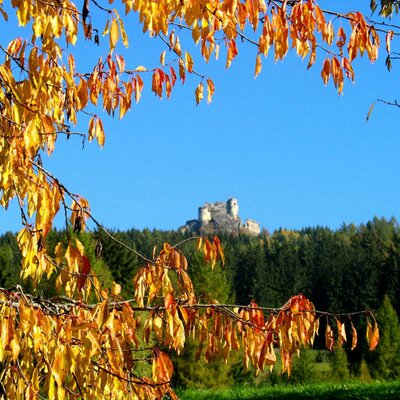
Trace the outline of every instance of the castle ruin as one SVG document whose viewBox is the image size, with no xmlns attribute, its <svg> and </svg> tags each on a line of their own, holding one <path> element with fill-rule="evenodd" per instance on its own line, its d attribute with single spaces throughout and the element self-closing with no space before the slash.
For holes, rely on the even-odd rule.
<svg viewBox="0 0 400 400">
<path fill-rule="evenodd" d="M 178 229 L 182 232 L 196 232 L 200 234 L 212 234 L 223 231 L 224 232 L 235 234 L 244 233 L 242 234 L 257 235 L 261 233 L 260 224 L 254 220 L 248 219 L 243 223 L 239 217 L 239 209 L 238 200 L 235 198 L 231 198 L 224 202 L 206 203 L 198 209 L 198 220 L 188 220 L 185 225 Z"/>
</svg>

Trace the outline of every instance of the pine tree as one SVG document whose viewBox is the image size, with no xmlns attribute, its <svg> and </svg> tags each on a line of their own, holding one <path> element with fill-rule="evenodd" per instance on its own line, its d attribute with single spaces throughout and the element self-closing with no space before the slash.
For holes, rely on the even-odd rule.
<svg viewBox="0 0 400 400">
<path fill-rule="evenodd" d="M 380 328 L 380 343 L 373 353 L 368 354 L 369 367 L 372 378 L 389 379 L 395 379 L 400 377 L 400 360 L 399 356 L 400 350 L 400 326 L 398 316 L 391 303 L 388 296 L 385 295 L 381 306 L 378 310 L 376 314 L 377 321 Z"/>
</svg>

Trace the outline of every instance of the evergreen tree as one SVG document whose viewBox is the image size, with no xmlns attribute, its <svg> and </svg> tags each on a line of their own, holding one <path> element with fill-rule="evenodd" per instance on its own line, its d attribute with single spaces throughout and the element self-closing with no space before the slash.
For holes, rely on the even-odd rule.
<svg viewBox="0 0 400 400">
<path fill-rule="evenodd" d="M 3 236 L 0 237 L 0 287 L 11 288 L 19 282 L 20 260 L 20 256 L 17 245 L 15 235 L 10 232 L 6 232 Z"/>
<path fill-rule="evenodd" d="M 331 372 L 333 379 L 339 382 L 345 381 L 350 378 L 348 358 L 346 352 L 343 348 L 339 346 L 335 346 L 334 350 L 330 356 L 330 363 L 332 372 Z"/>
<path fill-rule="evenodd" d="M 226 365 L 221 355 L 207 364 L 201 354 L 196 362 L 196 354 L 198 350 L 198 343 L 193 341 L 187 336 L 188 343 L 179 357 L 172 357 L 175 368 L 174 379 L 175 385 L 179 387 L 190 387 L 195 388 L 214 387 L 231 386 L 234 382 L 234 365 L 239 362 L 238 355 L 233 355 Z M 234 301 L 231 290 L 231 286 L 225 270 L 219 264 L 212 270 L 209 264 L 205 263 L 203 255 L 195 252 L 191 257 L 189 265 L 190 270 L 188 272 L 197 291 L 196 295 L 202 303 L 212 302 L 215 298 L 221 303 L 229 303 Z"/>
<path fill-rule="evenodd" d="M 391 303 L 388 296 L 385 295 L 381 306 L 378 310 L 376 314 L 377 321 L 380 328 L 380 342 L 374 352 L 368 354 L 368 364 L 372 378 L 389 379 L 395 379 L 400 377 L 400 360 L 399 356 L 400 350 L 400 326 L 398 316 Z"/>
</svg>

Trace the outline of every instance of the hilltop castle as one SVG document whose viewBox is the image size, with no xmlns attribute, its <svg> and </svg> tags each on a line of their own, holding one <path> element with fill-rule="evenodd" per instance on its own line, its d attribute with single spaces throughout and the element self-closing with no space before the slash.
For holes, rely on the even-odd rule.
<svg viewBox="0 0 400 400">
<path fill-rule="evenodd" d="M 239 206 L 236 198 L 231 198 L 224 202 L 206 203 L 198 209 L 198 220 L 188 220 L 185 225 L 178 229 L 182 232 L 196 232 L 200 234 L 212 234 L 221 231 L 236 234 L 242 233 L 252 235 L 257 235 L 261 233 L 260 224 L 254 220 L 248 219 L 243 223 L 239 217 Z"/>
</svg>

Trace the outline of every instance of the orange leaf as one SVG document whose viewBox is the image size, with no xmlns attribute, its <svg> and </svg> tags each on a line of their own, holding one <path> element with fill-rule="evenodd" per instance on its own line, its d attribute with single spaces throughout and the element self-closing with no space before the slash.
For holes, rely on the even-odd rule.
<svg viewBox="0 0 400 400">
<path fill-rule="evenodd" d="M 185 74 L 186 76 L 185 70 L 185 66 L 183 61 L 180 57 L 179 62 L 179 76 L 182 81 L 183 84 L 185 81 Z"/>
<path fill-rule="evenodd" d="M 175 305 L 175 301 L 171 293 L 167 293 L 165 297 L 164 303 L 165 307 L 167 310 L 171 310 L 174 305 Z"/>
<path fill-rule="evenodd" d="M 226 66 L 228 69 L 232 61 L 238 54 L 238 52 L 235 40 L 232 39 L 229 43 L 228 48 Z"/>
<path fill-rule="evenodd" d="M 207 79 L 207 100 L 208 104 L 211 103 L 213 94 L 214 94 L 215 88 L 213 81 L 211 79 Z"/>
<path fill-rule="evenodd" d="M 357 345 L 357 332 L 356 328 L 352 325 L 352 341 L 351 350 L 354 350 Z"/>
<path fill-rule="evenodd" d="M 325 342 L 327 349 L 331 351 L 333 350 L 334 342 L 334 334 L 332 329 L 327 323 L 325 334 Z"/>
<path fill-rule="evenodd" d="M 203 83 L 200 83 L 197 87 L 195 91 L 196 104 L 198 105 L 202 100 L 204 96 L 204 87 Z"/>
<path fill-rule="evenodd" d="M 153 366 L 153 378 L 156 383 L 166 383 L 170 381 L 174 371 L 174 368 L 172 362 L 167 354 L 157 349 L 154 351 Z"/>
<path fill-rule="evenodd" d="M 123 57 L 119 55 L 115 55 L 116 60 L 119 70 L 121 73 L 124 72 L 125 68 L 125 61 Z"/>
<path fill-rule="evenodd" d="M 194 63 L 192 58 L 190 54 L 187 52 L 185 52 L 185 60 L 186 68 L 189 73 L 192 73 L 193 71 L 193 67 Z"/>
<path fill-rule="evenodd" d="M 373 328 L 371 324 L 368 320 L 367 325 L 367 339 L 369 346 L 369 350 L 371 351 L 375 349 L 378 344 L 379 340 L 379 329 L 377 324 L 375 320 Z"/>
<path fill-rule="evenodd" d="M 346 35 L 344 30 L 343 27 L 340 27 L 338 30 L 337 35 L 338 39 L 336 43 L 340 50 L 345 45 L 346 41 Z"/>
<path fill-rule="evenodd" d="M 344 343 L 342 342 L 347 342 L 347 338 L 345 330 L 345 324 L 338 320 L 337 319 L 338 335 L 338 345 L 340 346 Z"/>
<path fill-rule="evenodd" d="M 321 72 L 321 76 L 325 85 L 326 85 L 329 79 L 331 72 L 331 63 L 329 59 L 327 57 L 324 61 L 323 68 Z"/>
<path fill-rule="evenodd" d="M 256 61 L 255 70 L 255 74 L 254 79 L 257 78 L 257 77 L 261 71 L 262 67 L 262 64 L 260 54 L 257 54 Z"/>
<path fill-rule="evenodd" d="M 315 13 L 316 21 L 318 26 L 318 30 L 321 31 L 325 30 L 326 28 L 326 21 L 323 13 L 319 6 L 315 5 L 314 10 L 315 8 Z"/>
<path fill-rule="evenodd" d="M 177 79 L 176 73 L 173 67 L 170 67 L 170 73 L 172 86 L 174 86 Z"/>
</svg>

